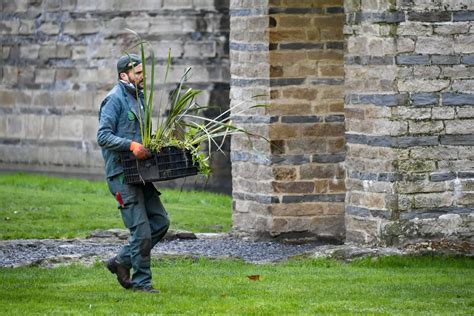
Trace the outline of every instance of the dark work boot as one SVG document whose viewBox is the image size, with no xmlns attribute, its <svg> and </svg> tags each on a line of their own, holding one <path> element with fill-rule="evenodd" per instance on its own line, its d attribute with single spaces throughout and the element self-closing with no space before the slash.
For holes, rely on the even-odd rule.
<svg viewBox="0 0 474 316">
<path fill-rule="evenodd" d="M 114 258 L 109 259 L 107 263 L 107 267 L 110 272 L 117 275 L 117 279 L 121 286 L 125 288 L 125 289 L 129 289 L 132 287 L 132 283 L 130 279 L 130 269 L 124 266 L 117 262 L 116 257 L 112 257 Z"/>
<path fill-rule="evenodd" d="M 159 290 L 152 288 L 154 287 L 148 286 L 150 287 L 146 287 L 134 288 L 133 291 L 140 292 L 142 292 L 154 294 L 159 294 L 160 292 Z"/>
</svg>

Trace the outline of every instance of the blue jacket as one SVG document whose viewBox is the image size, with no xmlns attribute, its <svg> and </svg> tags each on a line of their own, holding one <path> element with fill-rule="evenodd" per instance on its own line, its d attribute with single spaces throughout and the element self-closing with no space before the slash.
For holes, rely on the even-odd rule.
<svg viewBox="0 0 474 316">
<path fill-rule="evenodd" d="M 141 106 L 139 106 L 135 95 L 128 91 L 123 83 L 119 82 L 108 94 L 102 102 L 100 107 L 99 116 L 99 125 L 97 133 L 97 140 L 98 144 L 101 148 L 103 157 L 105 162 L 105 171 L 106 177 L 111 177 L 123 172 L 119 152 L 124 151 L 130 151 L 131 140 L 141 143 L 139 118 L 144 118 L 144 113 Z M 143 95 L 140 98 L 143 105 Z M 137 112 L 141 111 L 140 117 Z"/>
</svg>

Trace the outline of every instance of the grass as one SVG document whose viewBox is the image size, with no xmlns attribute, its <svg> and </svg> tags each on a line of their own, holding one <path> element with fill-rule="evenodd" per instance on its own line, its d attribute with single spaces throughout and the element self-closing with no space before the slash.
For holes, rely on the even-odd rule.
<svg viewBox="0 0 474 316">
<path fill-rule="evenodd" d="M 369 258 L 347 264 L 327 259 L 295 259 L 276 264 L 254 265 L 235 260 L 183 259 L 162 259 L 152 261 L 154 285 L 162 291 L 160 296 L 123 290 L 100 262 L 92 266 L 75 265 L 49 269 L 37 267 L 0 268 L 0 315 L 144 315 L 167 314 L 309 314 L 439 314 L 474 314 L 474 266 L 472 258 L 427 257 L 399 257 Z M 104 182 L 96 182 L 22 174 L 0 176 L 0 238 L 30 238 L 86 236 L 90 231 L 99 228 L 123 227 L 116 205 Z M 209 231 L 221 224 L 224 231 L 230 229 L 230 197 L 206 193 L 163 190 L 162 199 L 170 214 L 174 227 L 196 231 Z M 259 275 L 258 281 L 249 280 L 249 275 Z"/>
<path fill-rule="evenodd" d="M 55 314 L 82 315 L 86 314 L 103 315 L 200 314 L 358 314 L 472 314 L 474 310 L 474 270 L 473 259 L 467 258 L 433 257 L 388 257 L 379 259 L 367 259 L 348 264 L 325 259 L 311 260 L 294 260 L 278 264 L 254 265 L 239 261 L 198 259 L 164 259 L 153 262 L 155 286 L 163 292 L 159 295 L 154 295 L 127 291 L 119 287 L 112 275 L 100 263 L 92 267 L 78 266 L 61 267 L 53 269 L 35 268 L 0 269 L 0 303 L 2 307 L 0 314 L 8 315 Z M 249 280 L 248 275 L 260 275 L 259 281 Z"/>
<path fill-rule="evenodd" d="M 124 228 L 122 220 L 115 201 L 108 189 L 105 181 L 92 181 L 77 179 L 68 179 L 18 173 L 16 174 L 1 174 L 0 179 L 0 239 L 85 237 L 92 231 L 96 229 Z M 162 189 L 161 199 L 171 218 L 171 228 L 189 230 L 196 232 L 210 232 L 229 231 L 231 226 L 231 200 L 230 196 L 201 192 L 182 192 L 178 190 Z"/>
</svg>

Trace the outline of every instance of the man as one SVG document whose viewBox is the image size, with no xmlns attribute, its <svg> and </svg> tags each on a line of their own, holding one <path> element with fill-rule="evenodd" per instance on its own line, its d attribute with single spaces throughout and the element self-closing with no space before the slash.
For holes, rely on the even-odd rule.
<svg viewBox="0 0 474 316">
<path fill-rule="evenodd" d="M 152 287 L 152 276 L 150 268 L 150 253 L 155 244 L 162 239 L 168 230 L 169 224 L 168 216 L 159 198 L 160 194 L 151 183 L 140 185 L 131 185 L 124 183 L 124 176 L 120 158 L 120 151 L 132 151 L 136 158 L 141 159 L 149 157 L 149 151 L 141 145 L 140 125 L 139 118 L 144 118 L 143 105 L 143 79 L 141 59 L 136 55 L 132 54 L 121 57 L 117 63 L 119 82 L 108 94 L 102 102 L 99 113 L 99 126 L 97 134 L 97 141 L 102 150 L 102 154 L 105 162 L 105 171 L 109 190 L 116 199 L 125 225 L 130 231 L 130 236 L 128 244 L 124 246 L 116 256 L 108 261 L 107 268 L 113 273 L 117 275 L 117 279 L 121 286 L 127 289 L 152 293 L 160 293 Z M 130 268 L 133 272 L 130 279 Z"/>
</svg>

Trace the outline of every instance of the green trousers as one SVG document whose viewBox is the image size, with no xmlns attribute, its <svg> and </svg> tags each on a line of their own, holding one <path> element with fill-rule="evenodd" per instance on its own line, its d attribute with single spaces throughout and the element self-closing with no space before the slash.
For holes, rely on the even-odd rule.
<svg viewBox="0 0 474 316">
<path fill-rule="evenodd" d="M 118 175 L 107 179 L 109 189 L 116 199 L 121 213 L 124 224 L 130 231 L 130 237 L 127 244 L 122 248 L 117 256 L 117 261 L 124 266 L 133 269 L 131 279 L 134 288 L 141 288 L 151 286 L 152 275 L 150 267 L 151 255 L 150 257 L 151 250 L 165 235 L 169 227 L 169 222 L 168 215 L 160 200 L 160 194 L 151 182 L 144 185 L 133 185 L 125 184 L 123 180 L 123 174 Z"/>
</svg>

